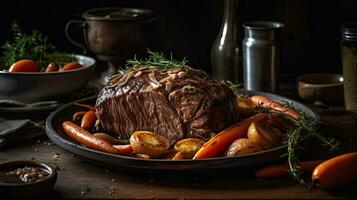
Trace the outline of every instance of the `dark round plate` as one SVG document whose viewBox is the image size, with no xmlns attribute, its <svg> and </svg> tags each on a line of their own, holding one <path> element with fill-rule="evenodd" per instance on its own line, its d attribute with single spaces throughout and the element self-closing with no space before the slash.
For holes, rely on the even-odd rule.
<svg viewBox="0 0 357 200">
<path fill-rule="evenodd" d="M 203 171 L 226 168 L 241 167 L 247 167 L 254 166 L 278 159 L 286 152 L 286 145 L 284 145 L 263 151 L 235 157 L 221 157 L 198 160 L 179 160 L 153 159 L 147 160 L 130 157 L 111 154 L 102 152 L 87 148 L 81 145 L 67 136 L 63 130 L 61 124 L 65 121 L 71 119 L 74 112 L 81 110 L 78 106 L 73 105 L 73 103 L 69 103 L 59 108 L 48 117 L 46 123 L 46 131 L 49 138 L 55 143 L 61 147 L 73 153 L 103 166 L 107 166 L 108 168 L 132 170 L 137 170 L 149 172 L 160 171 L 178 171 Z M 274 100 L 282 102 L 285 101 L 294 104 L 296 108 L 308 113 L 313 118 L 318 119 L 318 115 L 314 111 L 300 103 L 274 94 L 251 91 L 245 91 L 243 92 L 249 95 L 262 95 Z M 89 104 L 95 104 L 95 98 L 87 98 L 76 102 L 79 102 Z"/>
</svg>

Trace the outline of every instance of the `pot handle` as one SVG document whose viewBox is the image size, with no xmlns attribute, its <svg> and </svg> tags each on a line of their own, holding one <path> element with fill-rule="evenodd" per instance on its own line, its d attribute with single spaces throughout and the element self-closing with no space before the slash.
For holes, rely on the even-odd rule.
<svg viewBox="0 0 357 200">
<path fill-rule="evenodd" d="M 72 25 L 76 25 L 76 26 L 81 28 L 83 29 L 87 27 L 87 24 L 82 20 L 70 20 L 66 23 L 65 30 L 65 35 L 69 42 L 70 42 L 74 45 L 82 49 L 83 49 L 83 53 L 86 54 L 87 50 L 86 46 L 83 44 L 74 40 L 70 35 L 69 33 L 69 29 L 70 29 Z"/>
</svg>

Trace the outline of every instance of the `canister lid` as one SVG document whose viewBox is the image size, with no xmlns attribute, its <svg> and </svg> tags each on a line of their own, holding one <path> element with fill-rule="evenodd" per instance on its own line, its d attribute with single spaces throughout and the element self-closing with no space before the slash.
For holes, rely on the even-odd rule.
<svg viewBox="0 0 357 200">
<path fill-rule="evenodd" d="M 123 21 L 140 20 L 144 20 L 150 18 L 154 16 L 154 12 L 152 10 L 146 9 L 131 8 L 113 7 L 100 7 L 102 8 L 97 8 L 85 11 L 82 15 L 83 18 L 87 20 L 108 21 Z"/>
<path fill-rule="evenodd" d="M 351 23 L 346 23 L 341 25 L 341 37 L 343 40 L 350 41 L 357 41 L 357 23 L 355 22 L 349 22 Z"/>
</svg>

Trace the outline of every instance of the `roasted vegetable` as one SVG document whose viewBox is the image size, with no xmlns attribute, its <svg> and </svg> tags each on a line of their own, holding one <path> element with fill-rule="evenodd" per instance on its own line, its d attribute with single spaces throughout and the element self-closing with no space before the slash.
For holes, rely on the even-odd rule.
<svg viewBox="0 0 357 200">
<path fill-rule="evenodd" d="M 9 72 L 39 72 L 39 68 L 37 64 L 33 61 L 29 59 L 22 59 L 12 64 L 9 70 Z"/>
<path fill-rule="evenodd" d="M 289 174 L 290 169 L 288 165 L 286 164 L 282 164 L 280 165 L 274 165 L 265 167 L 261 169 L 256 172 L 256 177 L 261 178 L 270 178 L 277 177 Z M 299 163 L 299 167 L 300 171 L 311 171 L 317 166 L 324 161 L 320 160 L 317 160 L 315 161 L 307 161 L 301 162 Z"/>
<path fill-rule="evenodd" d="M 132 146 L 129 144 L 125 145 L 113 145 L 114 148 L 118 149 L 121 153 L 121 155 L 129 155 L 133 150 Z"/>
<path fill-rule="evenodd" d="M 354 153 L 349 153 L 338 156 L 328 160 L 318 165 L 314 170 L 312 176 L 312 181 L 313 185 L 315 185 L 320 188 L 327 189 L 336 188 L 344 186 L 352 181 L 357 179 L 357 152 L 352 152 Z"/>
<path fill-rule="evenodd" d="M 248 129 L 247 137 L 251 140 L 251 142 L 256 144 L 264 149 L 267 149 L 277 145 L 281 142 L 282 136 L 282 135 L 279 129 L 269 126 L 265 125 L 261 122 L 255 121 L 256 122 L 252 122 Z"/>
<path fill-rule="evenodd" d="M 67 134 L 69 136 L 73 139 L 89 148 L 104 152 L 125 155 L 124 152 L 122 152 L 118 149 L 114 147 L 108 142 L 102 139 L 96 137 L 86 130 L 80 127 L 74 123 L 70 121 L 64 121 L 62 125 L 63 129 Z"/>
<path fill-rule="evenodd" d="M 230 157 L 242 155 L 256 152 L 262 150 L 262 149 L 258 144 L 254 143 L 250 140 L 247 138 L 241 138 L 236 140 L 230 145 L 225 154 L 225 156 Z"/>
<path fill-rule="evenodd" d="M 251 100 L 256 106 L 261 106 L 278 111 L 279 112 L 285 113 L 288 116 L 295 120 L 301 119 L 299 118 L 301 117 L 300 113 L 295 110 L 288 107 L 278 102 L 273 101 L 263 96 L 253 96 L 252 95 Z"/>
<path fill-rule="evenodd" d="M 203 145 L 198 151 L 195 155 L 193 159 L 197 159 L 208 158 L 219 156 L 225 151 L 232 142 L 239 138 L 243 138 L 247 136 L 247 131 L 250 124 L 255 121 L 259 121 L 264 119 L 268 116 L 267 115 L 266 113 L 260 113 L 230 127 L 216 135 Z"/>
<path fill-rule="evenodd" d="M 88 112 L 86 111 L 79 111 L 75 113 L 74 113 L 72 117 L 72 121 L 74 122 L 81 121 L 82 117 Z"/>
<path fill-rule="evenodd" d="M 164 137 L 155 133 L 147 131 L 136 131 L 131 135 L 130 139 L 130 143 L 132 146 L 134 151 L 133 152 L 137 154 L 146 154 L 150 156 L 151 157 L 158 157 L 166 153 L 169 147 L 169 141 Z"/>
<path fill-rule="evenodd" d="M 246 118 L 247 117 L 251 116 L 254 112 L 255 106 L 254 104 L 249 97 L 244 97 L 237 95 L 237 104 L 238 110 L 240 117 Z"/>
<path fill-rule="evenodd" d="M 202 146 L 205 142 L 204 140 L 196 138 L 187 138 L 177 142 L 174 147 L 174 148 L 177 152 L 181 152 L 182 156 L 188 159 L 192 159 L 195 154 Z"/>
<path fill-rule="evenodd" d="M 120 140 L 113 137 L 107 134 L 103 133 L 94 133 L 93 136 L 94 136 L 101 139 L 105 140 L 110 143 L 114 145 L 120 144 L 122 145 L 129 144 L 129 140 Z"/>
<path fill-rule="evenodd" d="M 93 127 L 95 123 L 96 119 L 96 116 L 94 111 L 92 110 L 90 110 L 86 112 L 83 116 L 81 122 L 81 127 L 88 130 L 89 129 Z"/>
</svg>

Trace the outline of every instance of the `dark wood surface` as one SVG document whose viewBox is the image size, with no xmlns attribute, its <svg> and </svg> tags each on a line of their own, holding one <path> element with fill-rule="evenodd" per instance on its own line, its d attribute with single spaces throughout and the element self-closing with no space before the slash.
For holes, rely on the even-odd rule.
<svg viewBox="0 0 357 200">
<path fill-rule="evenodd" d="M 141 199 L 161 198 L 170 199 L 272 199 L 357 199 L 357 182 L 353 183 L 344 188 L 332 191 L 328 191 L 317 189 L 310 191 L 307 187 L 297 185 L 291 177 L 284 177 L 266 180 L 259 180 L 252 175 L 254 171 L 243 172 L 238 169 L 202 174 L 143 174 L 139 172 L 110 171 L 110 166 L 103 168 L 87 162 L 72 154 L 63 150 L 52 143 L 45 137 L 43 137 L 14 145 L 6 149 L 0 150 L 0 162 L 15 160 L 35 160 L 55 166 L 58 170 L 58 179 L 53 191 L 42 199 L 57 199 L 61 198 L 82 199 L 128 198 Z M 343 144 L 341 150 L 333 154 L 327 154 L 325 149 L 313 141 L 308 141 L 300 155 L 301 159 L 319 159 L 345 152 L 357 150 L 357 114 L 344 111 L 342 107 L 337 106 L 324 109 L 317 109 L 323 122 L 327 123 L 323 130 L 323 134 L 333 136 L 341 140 Z"/>
</svg>

